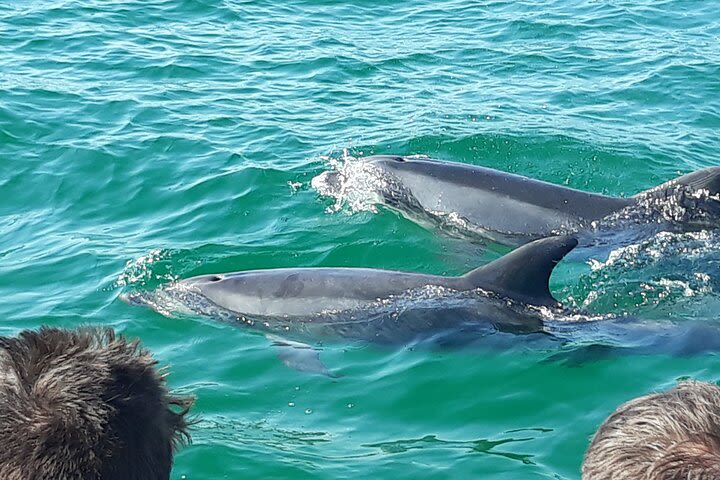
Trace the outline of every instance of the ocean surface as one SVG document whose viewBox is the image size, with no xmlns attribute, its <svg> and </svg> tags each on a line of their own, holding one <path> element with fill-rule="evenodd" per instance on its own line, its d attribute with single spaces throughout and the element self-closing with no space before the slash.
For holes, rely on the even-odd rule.
<svg viewBox="0 0 720 480">
<path fill-rule="evenodd" d="M 536 347 L 521 336 L 499 348 L 462 349 L 394 348 L 339 342 L 318 345 L 323 360 L 340 378 L 311 375 L 285 367 L 263 334 L 199 317 L 169 317 L 121 302 L 122 292 L 152 288 L 182 276 L 247 269 L 301 266 L 363 266 L 459 275 L 509 250 L 422 227 L 385 208 L 364 208 L 320 196 L 309 184 L 319 173 L 360 156 L 385 153 L 418 155 L 487 166 L 585 190 L 628 196 L 689 171 L 720 164 L 720 13 L 714 0 L 499 1 L 417 0 L 399 2 L 315 0 L 156 0 L 128 1 L 17 0 L 0 5 L 0 335 L 38 326 L 108 325 L 143 341 L 170 370 L 171 387 L 197 397 L 193 443 L 176 456 L 173 479 L 329 479 L 352 478 L 417 479 L 578 479 L 583 454 L 596 427 L 620 402 L 674 385 L 679 378 L 720 381 L 720 364 L 714 351 L 677 357 L 663 351 L 558 362 L 555 347 Z M 720 321 L 720 234 L 709 231 L 682 234 L 664 233 L 594 259 L 570 258 L 559 266 L 550 283 L 554 294 L 567 305 L 598 315 L 628 315 L 663 325 Z"/>
</svg>

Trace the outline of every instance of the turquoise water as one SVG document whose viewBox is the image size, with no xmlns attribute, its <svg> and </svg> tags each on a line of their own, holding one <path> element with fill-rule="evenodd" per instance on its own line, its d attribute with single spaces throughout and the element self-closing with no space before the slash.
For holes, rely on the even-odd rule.
<svg viewBox="0 0 720 480">
<path fill-rule="evenodd" d="M 0 335 L 43 324 L 70 326 L 90 323 L 108 325 L 142 339 L 171 370 L 170 385 L 198 397 L 193 444 L 178 455 L 172 478 L 525 478 L 578 479 L 583 453 L 595 428 L 620 402 L 690 377 L 717 382 L 720 372 L 714 353 L 677 358 L 662 354 L 614 357 L 572 365 L 546 361 L 553 353 L 519 340 L 503 349 L 433 351 L 411 347 L 391 349 L 352 344 L 323 345 L 323 361 L 344 376 L 334 380 L 285 368 L 262 335 L 199 318 L 167 318 L 117 299 L 127 289 L 151 288 L 174 278 L 202 273 L 286 266 L 369 266 L 458 275 L 507 251 L 427 230 L 389 211 L 328 210 L 334 203 L 310 189 L 310 180 L 335 160 L 374 153 L 417 154 L 493 167 L 583 189 L 627 196 L 685 172 L 717 164 L 720 150 L 720 14 L 713 1 L 412 1 L 390 4 L 374 0 L 354 1 L 26 1 L 0 5 L 0 293 Z M 557 297 L 598 314 L 627 313 L 661 322 L 716 321 L 719 303 L 720 240 L 712 231 L 691 235 L 662 235 L 592 263 L 573 258 L 561 265 L 551 283 Z"/>
</svg>

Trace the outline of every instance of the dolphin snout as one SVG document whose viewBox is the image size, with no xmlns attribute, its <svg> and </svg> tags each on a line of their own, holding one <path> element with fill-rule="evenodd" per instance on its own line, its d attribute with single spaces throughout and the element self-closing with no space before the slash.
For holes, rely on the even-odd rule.
<svg viewBox="0 0 720 480">
<path fill-rule="evenodd" d="M 326 185 L 330 188 L 337 190 L 341 189 L 342 183 L 342 175 L 337 171 L 328 171 L 323 174 L 323 179 Z"/>
</svg>

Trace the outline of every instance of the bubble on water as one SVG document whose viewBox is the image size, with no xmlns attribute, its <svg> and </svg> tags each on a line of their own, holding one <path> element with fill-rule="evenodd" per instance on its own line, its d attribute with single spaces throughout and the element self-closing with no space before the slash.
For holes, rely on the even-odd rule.
<svg viewBox="0 0 720 480">
<path fill-rule="evenodd" d="M 621 247 L 612 251 L 605 262 L 593 261 L 591 267 L 594 272 L 608 267 L 619 266 L 624 268 L 631 267 L 642 267 L 660 261 L 671 256 L 682 255 L 690 259 L 699 258 L 706 255 L 720 252 L 720 236 L 717 232 L 704 230 L 697 232 L 676 233 L 670 232 L 661 232 L 654 236 L 639 243 Z"/>
<path fill-rule="evenodd" d="M 159 262 L 166 260 L 170 257 L 170 252 L 166 250 L 156 249 L 133 260 L 128 260 L 118 278 L 115 282 L 114 286 L 118 287 L 133 286 L 143 286 L 150 282 L 155 280 L 166 281 L 175 281 L 177 277 L 167 272 L 159 273 L 154 270 L 154 266 Z"/>
<path fill-rule="evenodd" d="M 129 285 L 144 284 L 152 274 L 151 265 L 164 257 L 164 251 L 159 250 L 152 250 L 146 254 L 133 260 L 129 260 L 125 263 L 125 267 L 118 278 L 115 282 L 115 286 L 122 287 Z"/>
<path fill-rule="evenodd" d="M 535 312 L 544 320 L 569 323 L 585 323 L 605 320 L 619 316 L 615 314 L 596 314 L 577 309 L 562 307 L 555 307 L 523 305 L 523 308 L 528 312 Z"/>
</svg>

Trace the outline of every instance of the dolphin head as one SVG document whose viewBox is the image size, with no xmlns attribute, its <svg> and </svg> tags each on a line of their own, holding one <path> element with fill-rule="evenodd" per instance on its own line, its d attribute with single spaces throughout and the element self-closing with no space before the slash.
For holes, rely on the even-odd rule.
<svg viewBox="0 0 720 480">
<path fill-rule="evenodd" d="M 396 155 L 376 155 L 367 157 L 361 159 L 363 163 L 369 166 L 374 170 L 379 177 L 388 178 L 402 178 L 404 172 L 417 170 L 418 162 L 408 158 Z"/>
<path fill-rule="evenodd" d="M 178 281 L 178 285 L 188 290 L 202 295 L 220 306 L 224 306 L 221 300 L 226 297 L 231 290 L 230 280 L 225 276 L 221 274 L 209 274 L 196 276 Z"/>
<path fill-rule="evenodd" d="M 377 191 L 386 205 L 401 211 L 422 216 L 426 213 L 416 195 L 425 193 L 423 178 L 424 172 L 422 162 L 395 155 L 377 155 L 363 158 L 363 163 L 373 171 L 376 179 Z"/>
<path fill-rule="evenodd" d="M 381 191 L 383 186 L 380 180 L 389 173 L 396 171 L 396 165 L 406 161 L 404 157 L 389 155 L 379 155 L 361 158 L 356 161 L 349 161 L 336 169 L 322 172 L 311 180 L 311 186 L 322 195 L 336 197 L 343 195 L 348 190 L 354 189 L 373 190 Z"/>
<path fill-rule="evenodd" d="M 174 284 L 183 301 L 192 303 L 191 309 L 197 313 L 208 315 L 222 320 L 237 321 L 249 321 L 244 315 L 256 310 L 259 299 L 263 297 L 263 288 L 265 284 L 261 280 L 250 275 L 246 275 L 241 272 L 233 273 L 200 275 L 181 280 Z"/>
<path fill-rule="evenodd" d="M 376 165 L 380 167 L 393 168 L 400 164 L 407 162 L 408 160 L 404 157 L 396 155 L 374 155 L 376 156 L 365 157 L 362 161 Z"/>
<path fill-rule="evenodd" d="M 182 280 L 181 279 L 179 283 L 183 284 L 189 287 L 201 288 L 208 285 L 216 285 L 226 279 L 222 274 L 208 274 L 206 275 L 201 275 L 190 277 Z"/>
<path fill-rule="evenodd" d="M 333 169 L 321 173 L 312 179 L 311 185 L 320 195 L 335 198 L 335 205 L 330 209 L 336 211 L 340 209 L 342 205 L 347 205 L 353 211 L 361 211 L 374 210 L 376 204 L 387 202 L 388 198 L 393 199 L 398 196 L 397 191 L 402 189 L 402 184 L 396 176 L 397 171 L 394 167 L 396 163 L 404 161 L 403 157 L 389 156 L 375 156 L 353 160 L 349 160 Z"/>
</svg>

